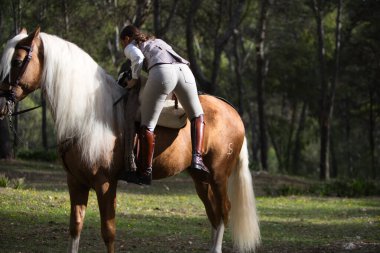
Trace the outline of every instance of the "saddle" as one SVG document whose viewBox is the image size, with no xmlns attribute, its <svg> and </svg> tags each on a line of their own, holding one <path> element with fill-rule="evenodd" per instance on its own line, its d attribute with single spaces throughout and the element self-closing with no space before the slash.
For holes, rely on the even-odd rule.
<svg viewBox="0 0 380 253">
<path fill-rule="evenodd" d="M 157 125 L 160 126 L 175 129 L 179 129 L 185 127 L 187 123 L 187 116 L 185 111 L 175 95 L 172 93 L 168 95 L 168 96 L 158 120 Z M 142 102 L 142 93 L 144 89 L 146 82 L 146 78 L 142 77 L 141 82 L 138 99 L 140 105 Z M 140 122 L 141 116 L 140 106 L 139 106 L 136 113 L 136 121 Z"/>
<path fill-rule="evenodd" d="M 158 125 L 160 126 L 177 129 L 185 127 L 187 122 L 187 116 L 182 106 L 178 101 L 176 97 L 174 99 L 170 100 L 166 100 L 164 107 L 161 113 L 158 121 Z"/>
</svg>

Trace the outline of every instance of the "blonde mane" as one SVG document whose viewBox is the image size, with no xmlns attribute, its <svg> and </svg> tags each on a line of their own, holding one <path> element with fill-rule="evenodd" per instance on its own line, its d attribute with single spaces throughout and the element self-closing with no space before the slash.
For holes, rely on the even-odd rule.
<svg viewBox="0 0 380 253">
<path fill-rule="evenodd" d="M 42 41 L 44 49 L 44 66 L 41 87 L 44 92 L 50 104 L 55 122 L 55 126 L 59 143 L 72 139 L 78 144 L 81 150 L 83 160 L 87 165 L 92 166 L 96 164 L 107 167 L 111 164 L 115 141 L 124 120 L 124 115 L 121 103 L 114 107 L 113 104 L 125 91 L 116 84 L 115 80 L 102 69 L 90 56 L 77 46 L 56 36 L 40 33 L 40 37 Z"/>
</svg>

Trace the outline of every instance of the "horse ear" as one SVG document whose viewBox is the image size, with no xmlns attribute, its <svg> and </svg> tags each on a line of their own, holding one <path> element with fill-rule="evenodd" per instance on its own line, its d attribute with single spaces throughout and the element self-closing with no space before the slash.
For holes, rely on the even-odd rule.
<svg viewBox="0 0 380 253">
<path fill-rule="evenodd" d="M 38 37 L 40 33 L 40 28 L 38 25 L 37 27 L 29 36 L 34 39 Z"/>
<path fill-rule="evenodd" d="M 27 34 L 27 30 L 24 26 L 22 29 L 21 28 L 18 34 Z"/>
</svg>

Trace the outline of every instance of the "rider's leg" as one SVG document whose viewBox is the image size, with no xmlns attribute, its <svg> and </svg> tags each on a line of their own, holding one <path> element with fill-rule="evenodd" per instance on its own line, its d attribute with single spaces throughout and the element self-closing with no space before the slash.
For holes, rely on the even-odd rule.
<svg viewBox="0 0 380 253">
<path fill-rule="evenodd" d="M 140 131 L 139 129 L 140 149 L 140 155 L 138 161 L 138 175 L 140 183 L 144 184 L 149 185 L 151 184 L 152 176 L 152 164 L 154 151 L 155 141 L 155 137 L 154 132 L 150 131 L 146 126 L 141 126 Z"/>
<path fill-rule="evenodd" d="M 183 64 L 179 64 L 175 66 L 179 69 L 178 73 L 179 73 L 178 83 L 174 91 L 176 95 L 181 103 L 191 121 L 191 128 L 192 150 L 192 159 L 191 168 L 195 172 L 200 173 L 200 176 L 207 178 L 209 174 L 209 171 L 203 162 L 202 155 L 204 128 L 205 122 L 204 124 L 203 110 L 199 100 L 195 79 L 190 69 L 187 65 Z"/>
<path fill-rule="evenodd" d="M 191 120 L 191 128 L 192 150 L 192 159 L 191 168 L 197 170 L 203 171 L 207 173 L 210 173 L 207 167 L 204 165 L 202 157 L 203 138 L 204 134 L 204 124 L 205 126 L 203 114 L 197 117 L 196 117 Z"/>
<path fill-rule="evenodd" d="M 177 82 L 176 76 L 172 65 L 168 64 L 164 64 L 162 65 L 157 65 L 150 70 L 147 82 L 142 95 L 141 114 L 141 126 L 139 135 L 140 143 L 140 154 L 138 160 L 138 173 L 140 178 L 140 182 L 144 184 L 150 184 L 151 180 L 152 166 L 152 162 L 154 150 L 154 130 L 168 94 L 172 92 Z"/>
</svg>

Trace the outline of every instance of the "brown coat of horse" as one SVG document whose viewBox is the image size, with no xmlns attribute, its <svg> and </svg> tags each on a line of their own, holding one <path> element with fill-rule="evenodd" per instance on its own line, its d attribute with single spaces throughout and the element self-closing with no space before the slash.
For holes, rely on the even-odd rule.
<svg viewBox="0 0 380 253">
<path fill-rule="evenodd" d="M 230 220 L 235 246 L 242 252 L 254 251 L 260 241 L 260 235 L 256 211 L 251 175 L 248 168 L 248 154 L 244 126 L 240 117 L 234 108 L 220 99 L 203 94 L 200 99 L 205 115 L 204 162 L 211 172 L 211 179 L 209 184 L 201 182 L 195 175 L 191 175 L 193 179 L 197 192 L 204 205 L 213 230 L 213 241 L 210 253 L 222 253 L 222 240 L 225 226 Z M 74 135 L 72 141 L 60 140 L 60 149 L 67 174 L 67 182 L 69 190 L 71 203 L 69 252 L 78 252 L 80 234 L 82 229 L 90 188 L 95 189 L 98 201 L 101 219 L 101 232 L 108 252 L 115 252 L 115 211 L 118 174 L 124 167 L 124 147 L 123 128 L 115 122 L 112 127 L 111 147 L 110 152 L 105 152 L 93 163 L 85 159 L 83 145 L 80 141 L 81 135 Z M 46 56 L 49 52 L 46 47 L 49 42 L 44 40 L 44 35 L 37 29 L 28 36 L 24 35 L 19 38 L 12 57 L 12 62 L 9 73 L 10 79 L 4 79 L 0 91 L 0 116 L 8 114 L 11 109 L 7 101 L 6 93 L 11 89 L 16 100 L 21 100 L 37 88 L 42 88 L 50 102 L 55 120 L 59 122 L 58 113 L 58 100 L 54 100 L 53 93 L 41 84 L 47 69 Z M 169 177 L 188 169 L 191 163 L 191 148 L 190 123 L 183 128 L 177 130 L 161 127 L 157 127 L 155 131 L 156 135 L 155 157 L 153 163 L 153 179 L 159 179 Z M 31 59 L 25 68 L 20 63 L 26 58 L 29 51 L 19 45 L 33 48 Z M 96 119 L 100 121 L 107 117 L 102 114 Z M 100 102 L 95 101 L 93 111 L 99 110 L 96 107 Z M 62 39 L 55 37 L 54 39 L 63 43 Z M 7 61 L 3 56 L 2 65 Z M 64 41 L 69 45 L 75 47 L 71 43 Z M 123 110 L 119 107 L 113 110 Z M 65 83 L 56 85 L 69 85 Z"/>
</svg>

